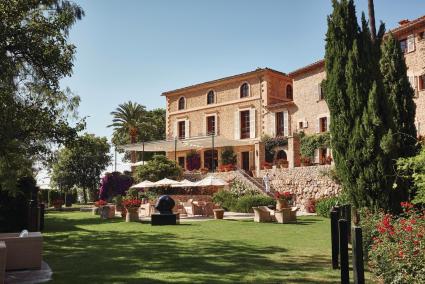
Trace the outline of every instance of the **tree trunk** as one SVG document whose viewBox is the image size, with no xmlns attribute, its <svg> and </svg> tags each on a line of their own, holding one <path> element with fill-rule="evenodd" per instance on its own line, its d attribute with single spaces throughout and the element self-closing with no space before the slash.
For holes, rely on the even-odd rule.
<svg viewBox="0 0 425 284">
<path fill-rule="evenodd" d="M 83 188 L 83 194 L 84 204 L 87 204 L 88 200 L 87 202 L 87 195 L 86 188 Z"/>
<path fill-rule="evenodd" d="M 375 17 L 374 8 L 374 4 L 373 0 L 368 0 L 368 6 L 369 18 L 369 22 L 371 34 L 371 38 L 374 43 L 376 39 L 376 34 Z"/>
<path fill-rule="evenodd" d="M 130 130 L 130 143 L 132 144 L 136 143 L 136 140 L 137 130 L 133 128 L 133 129 Z M 131 163 L 136 163 L 137 156 L 136 155 L 136 151 L 132 151 L 131 154 Z"/>
</svg>

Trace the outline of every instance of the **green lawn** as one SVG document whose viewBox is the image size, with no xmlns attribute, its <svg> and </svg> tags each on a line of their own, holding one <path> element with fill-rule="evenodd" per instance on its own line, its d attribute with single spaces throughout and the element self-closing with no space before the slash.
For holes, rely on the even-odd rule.
<svg viewBox="0 0 425 284">
<path fill-rule="evenodd" d="M 238 221 L 224 220 L 183 223 L 177 226 L 152 226 L 146 223 L 126 223 L 119 219 L 105 221 L 89 213 L 75 212 L 60 213 L 53 212 L 46 215 L 46 228 L 44 234 L 44 257 L 54 272 L 53 279 L 54 283 L 198 283 L 338 283 L 340 272 L 330 269 L 330 245 L 329 220 L 319 217 L 300 217 L 298 224 L 255 223 L 251 221 Z"/>
</svg>

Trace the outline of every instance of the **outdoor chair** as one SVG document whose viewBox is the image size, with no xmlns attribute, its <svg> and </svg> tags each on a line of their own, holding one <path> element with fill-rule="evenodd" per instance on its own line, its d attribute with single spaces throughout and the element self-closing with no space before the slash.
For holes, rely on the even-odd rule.
<svg viewBox="0 0 425 284">
<path fill-rule="evenodd" d="M 264 206 L 259 206 L 261 207 L 253 207 L 254 213 L 254 222 L 272 222 L 273 220 L 273 218 L 270 211 L 265 209 Z"/>
<path fill-rule="evenodd" d="M 188 201 L 183 203 L 183 206 L 186 212 L 187 216 L 189 216 L 202 215 L 203 211 L 201 206 L 198 206 L 198 205 L 194 203 L 193 199 L 189 199 Z"/>
<path fill-rule="evenodd" d="M 42 261 L 42 252 L 43 240 L 42 236 L 40 232 L 29 232 L 27 236 L 20 237 L 20 233 L 4 233 L 0 234 L 0 242 L 4 242 L 6 246 L 7 250 L 6 263 L 6 270 L 31 269 L 40 269 Z"/>
</svg>

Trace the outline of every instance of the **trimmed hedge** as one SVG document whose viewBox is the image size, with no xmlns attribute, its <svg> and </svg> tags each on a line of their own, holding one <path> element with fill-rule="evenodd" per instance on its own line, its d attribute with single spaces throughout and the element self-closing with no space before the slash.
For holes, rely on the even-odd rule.
<svg viewBox="0 0 425 284">
<path fill-rule="evenodd" d="M 258 194 L 259 195 L 247 195 L 240 197 L 237 201 L 234 211 L 239 212 L 248 213 L 252 213 L 253 211 L 252 207 L 273 205 L 277 202 L 271 197 Z"/>
</svg>

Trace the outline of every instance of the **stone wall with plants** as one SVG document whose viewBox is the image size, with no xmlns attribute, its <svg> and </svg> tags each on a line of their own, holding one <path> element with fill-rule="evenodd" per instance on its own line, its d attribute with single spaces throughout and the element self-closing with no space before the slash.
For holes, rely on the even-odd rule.
<svg viewBox="0 0 425 284">
<path fill-rule="evenodd" d="M 301 211 L 306 211 L 307 203 L 312 200 L 318 200 L 325 197 L 334 196 L 339 194 L 341 190 L 341 187 L 334 176 L 333 166 L 327 165 L 319 165 L 321 166 L 298 167 L 291 169 L 282 168 L 278 169 L 262 170 L 260 174 L 262 178 L 268 171 L 271 181 L 271 187 L 273 190 L 281 192 L 286 191 L 292 192 L 295 196 L 295 204 L 299 207 Z"/>
</svg>

